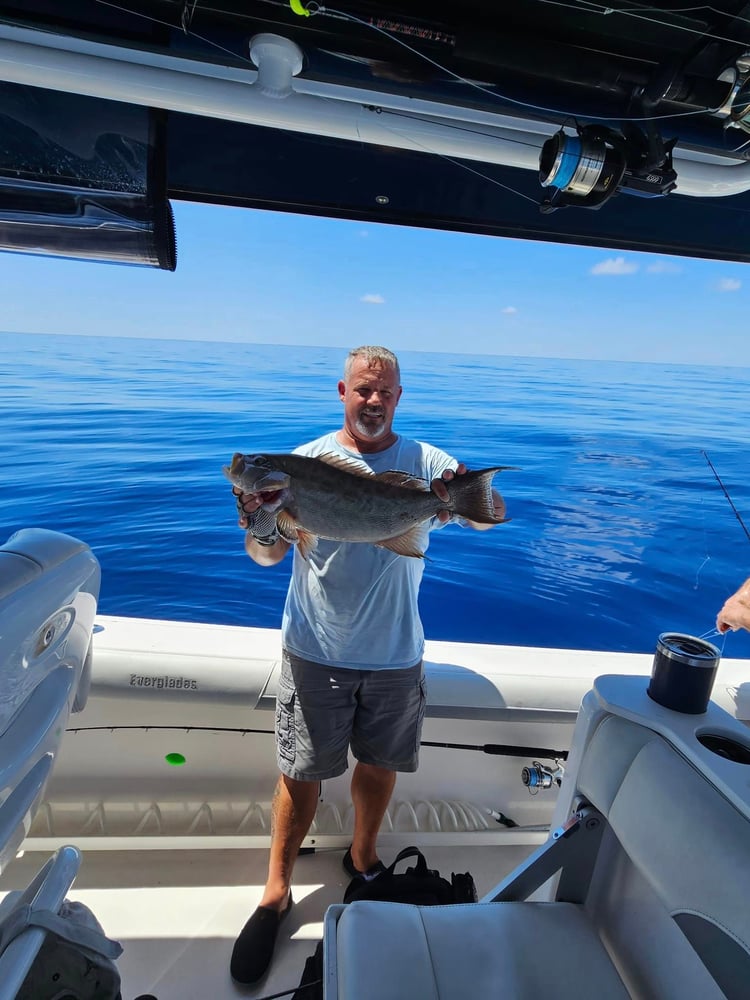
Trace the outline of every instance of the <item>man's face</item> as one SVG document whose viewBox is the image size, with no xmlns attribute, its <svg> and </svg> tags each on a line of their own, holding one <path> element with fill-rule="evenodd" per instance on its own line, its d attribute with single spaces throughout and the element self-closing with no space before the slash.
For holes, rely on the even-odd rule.
<svg viewBox="0 0 750 1000">
<path fill-rule="evenodd" d="M 355 439 L 364 442 L 375 442 L 390 434 L 395 411 L 401 395 L 401 389 L 396 371 L 391 365 L 382 365 L 379 361 L 369 365 L 364 358 L 355 358 L 350 377 L 346 382 L 340 381 L 338 386 L 341 400 L 344 404 L 344 426 Z"/>
</svg>

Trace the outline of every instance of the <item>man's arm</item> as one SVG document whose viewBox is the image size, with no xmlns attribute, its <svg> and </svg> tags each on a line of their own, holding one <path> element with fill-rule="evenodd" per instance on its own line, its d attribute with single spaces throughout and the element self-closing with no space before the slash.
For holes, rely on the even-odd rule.
<svg viewBox="0 0 750 1000">
<path fill-rule="evenodd" d="M 245 530 L 245 549 L 250 558 L 260 566 L 270 566 L 279 563 L 284 557 L 291 546 L 289 542 L 283 539 L 274 530 L 273 535 L 259 538 L 249 530 L 252 516 L 261 506 L 263 502 L 262 498 L 259 494 L 241 493 L 233 488 L 233 494 L 236 499 L 239 516 L 238 521 L 239 526 Z"/>
<path fill-rule="evenodd" d="M 716 628 L 721 633 L 742 628 L 750 631 L 750 578 L 725 602 L 716 619 Z"/>
<path fill-rule="evenodd" d="M 253 561 L 262 566 L 268 566 L 277 564 L 283 559 L 287 552 L 291 547 L 290 543 L 280 537 L 271 545 L 260 544 L 248 530 L 245 536 L 245 548 L 247 553 Z"/>
<path fill-rule="evenodd" d="M 442 477 L 432 481 L 431 488 L 441 500 L 446 501 L 450 498 L 444 482 L 452 480 L 456 475 L 462 475 L 466 473 L 467 469 L 464 463 L 459 463 L 455 471 L 448 469 L 442 473 Z M 505 503 L 500 493 L 493 489 L 492 491 L 494 514 L 499 520 L 505 517 L 506 508 Z M 468 519 L 462 519 L 463 524 L 481 532 L 495 526 L 494 525 L 472 521 Z M 448 522 L 452 515 L 447 511 L 440 511 L 437 515 L 438 520 L 442 523 Z"/>
</svg>

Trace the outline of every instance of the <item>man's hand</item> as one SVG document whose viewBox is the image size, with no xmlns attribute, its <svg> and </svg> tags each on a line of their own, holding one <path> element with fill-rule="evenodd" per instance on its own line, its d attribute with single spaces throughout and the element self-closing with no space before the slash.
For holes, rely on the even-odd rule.
<svg viewBox="0 0 750 1000">
<path fill-rule="evenodd" d="M 717 631 L 721 633 L 742 628 L 750 630 L 750 578 L 725 602 L 717 617 L 716 624 Z"/>
<path fill-rule="evenodd" d="M 236 501 L 239 516 L 238 525 L 245 530 L 245 552 L 258 564 L 264 566 L 271 566 L 281 561 L 290 547 L 290 543 L 279 536 L 276 532 L 273 522 L 273 515 L 262 512 L 266 520 L 271 520 L 272 533 L 267 536 L 267 540 L 252 532 L 259 529 L 258 520 L 255 516 L 264 503 L 263 495 L 259 493 L 242 493 L 238 488 L 233 487 L 232 491 Z"/>
<path fill-rule="evenodd" d="M 254 513 L 262 506 L 263 502 L 261 493 L 242 493 L 237 487 L 233 487 L 232 492 L 235 497 L 239 516 L 238 520 L 238 524 L 242 529 L 247 529 L 250 523 L 249 518 Z"/>
<path fill-rule="evenodd" d="M 457 475 L 463 475 L 468 471 L 465 463 L 459 463 L 455 472 L 449 469 L 444 471 L 441 478 L 437 478 L 431 482 L 431 489 L 442 501 L 447 502 L 450 498 L 445 483 L 450 481 Z M 492 492 L 494 513 L 498 519 L 504 519 L 506 508 L 505 503 L 501 495 L 494 488 Z M 439 511 L 436 516 L 440 523 L 444 524 L 451 520 L 452 514 L 448 511 Z M 485 524 L 467 520 L 466 523 L 477 530 L 485 530 L 491 528 L 493 524 Z"/>
</svg>

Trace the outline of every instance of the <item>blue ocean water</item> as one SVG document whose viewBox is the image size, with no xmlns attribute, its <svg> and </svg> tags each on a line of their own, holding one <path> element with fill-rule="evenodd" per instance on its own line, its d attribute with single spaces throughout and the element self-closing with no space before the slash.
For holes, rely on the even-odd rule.
<svg viewBox="0 0 750 1000">
<path fill-rule="evenodd" d="M 750 524 L 749 428 L 750 369 L 740 369 L 418 353 L 401 355 L 404 390 L 395 429 L 441 446 L 471 467 L 517 465 L 497 480 L 513 522 L 480 534 L 453 526 L 433 534 L 420 601 L 426 633 L 432 639 L 649 652 L 662 630 L 707 634 L 725 597 L 750 575 L 750 543 L 701 452 L 709 455 L 746 524 Z M 245 556 L 230 488 L 221 471 L 234 451 L 285 451 L 341 424 L 337 386 L 344 350 L 239 344 L 5 334 L 0 337 L 0 526 L 3 540 L 20 527 L 47 526 L 86 540 L 103 565 L 100 611 L 105 614 L 278 627 L 291 561 L 261 569 Z M 750 636 L 743 632 L 717 640 L 725 656 L 750 657 Z"/>
</svg>

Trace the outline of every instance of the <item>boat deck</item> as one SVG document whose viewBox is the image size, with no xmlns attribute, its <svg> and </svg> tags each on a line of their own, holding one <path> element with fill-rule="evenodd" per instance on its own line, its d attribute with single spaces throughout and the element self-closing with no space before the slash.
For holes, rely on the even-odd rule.
<svg viewBox="0 0 750 1000">
<path fill-rule="evenodd" d="M 293 892 L 296 906 L 282 928 L 273 965 L 264 980 L 252 989 L 235 986 L 228 972 L 233 941 L 260 899 L 266 872 L 267 849 L 246 849 L 85 851 L 77 879 L 67 898 L 81 901 L 91 908 L 108 936 L 119 940 L 125 949 L 118 962 L 122 978 L 122 1000 L 132 1000 L 146 993 L 160 1000 L 222 1000 L 240 997 L 264 997 L 297 987 L 306 960 L 322 936 L 323 916 L 328 905 L 341 901 L 348 879 L 340 864 L 346 847 L 302 855 L 295 869 Z M 400 848 L 415 843 L 424 850 L 429 865 L 450 878 L 451 872 L 471 871 L 481 897 L 527 856 L 545 836 L 527 834 L 525 843 L 471 844 L 465 836 L 456 843 L 444 836 L 438 846 L 414 834 L 396 838 L 391 834 L 379 849 L 384 862 L 389 863 Z M 25 888 L 50 854 L 29 850 L 11 864 L 0 879 L 0 896 L 9 890 Z"/>
</svg>

